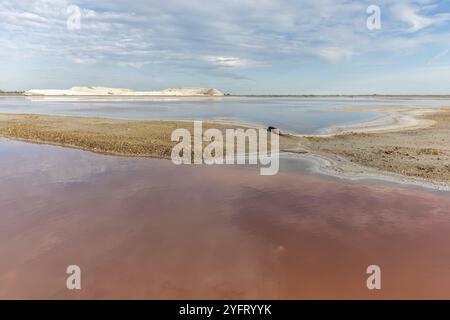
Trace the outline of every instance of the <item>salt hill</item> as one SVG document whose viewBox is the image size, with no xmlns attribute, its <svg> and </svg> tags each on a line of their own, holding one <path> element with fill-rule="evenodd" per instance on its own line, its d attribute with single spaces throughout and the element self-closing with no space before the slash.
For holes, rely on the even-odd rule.
<svg viewBox="0 0 450 320">
<path fill-rule="evenodd" d="M 224 94 L 219 90 L 212 88 L 171 88 L 161 91 L 135 91 L 130 89 L 99 87 L 73 87 L 67 90 L 30 90 L 25 92 L 24 95 L 31 96 L 223 96 Z"/>
</svg>

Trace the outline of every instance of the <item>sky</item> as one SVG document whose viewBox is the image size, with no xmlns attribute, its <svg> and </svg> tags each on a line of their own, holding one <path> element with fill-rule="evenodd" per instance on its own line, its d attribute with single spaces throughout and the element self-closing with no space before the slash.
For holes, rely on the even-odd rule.
<svg viewBox="0 0 450 320">
<path fill-rule="evenodd" d="M 96 1 L 90 0 L 0 0 L 0 90 L 65 89 L 74 86 L 102 86 L 128 88 L 139 90 L 156 90 L 172 87 L 214 87 L 227 93 L 244 94 L 450 94 L 450 0 L 361 0 L 357 1 L 341 0 L 121 0 Z M 380 21 L 379 28 L 368 28 L 368 21 Z M 374 6 L 380 10 L 379 20 L 376 11 L 367 9 Z"/>
</svg>

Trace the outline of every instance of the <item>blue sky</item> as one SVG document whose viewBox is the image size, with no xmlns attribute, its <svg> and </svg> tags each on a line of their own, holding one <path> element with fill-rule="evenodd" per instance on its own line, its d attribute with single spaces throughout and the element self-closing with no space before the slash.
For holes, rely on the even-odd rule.
<svg viewBox="0 0 450 320">
<path fill-rule="evenodd" d="M 95 1 L 73 0 L 0 0 L 0 90 L 61 89 L 81 85 L 92 85 L 133 88 L 139 90 L 156 90 L 168 87 L 189 86 L 215 87 L 230 93 L 370 94 L 450 94 L 450 1 L 426 0 L 371 1 L 325 0 L 167 0 L 163 1 L 123 0 Z M 381 9 L 381 30 L 370 30 L 366 27 L 367 7 L 375 4 Z M 66 23 L 70 15 L 66 9 L 71 5 L 77 5 L 81 11 L 80 29 L 69 30 Z"/>
</svg>

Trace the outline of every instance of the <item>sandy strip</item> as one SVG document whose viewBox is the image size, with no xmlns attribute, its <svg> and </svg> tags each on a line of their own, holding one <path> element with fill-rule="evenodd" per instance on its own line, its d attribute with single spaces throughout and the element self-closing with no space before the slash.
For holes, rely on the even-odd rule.
<svg viewBox="0 0 450 320">
<path fill-rule="evenodd" d="M 178 142 L 172 142 L 171 137 L 172 132 L 177 129 L 188 129 L 193 135 L 193 121 L 180 120 L 176 121 L 130 120 L 121 120 L 98 118 L 25 114 L 0 114 L 0 135 L 12 139 L 37 143 L 57 145 L 85 150 L 103 154 L 126 156 L 151 157 L 169 159 L 173 148 Z M 245 125 L 209 121 L 202 123 L 203 131 L 212 128 L 221 130 L 225 136 L 225 129 L 250 128 Z M 280 137 L 280 149 L 292 148 L 297 146 L 298 140 L 295 136 Z M 208 144 L 204 143 L 204 147 Z"/>
<path fill-rule="evenodd" d="M 397 107 L 387 106 L 372 108 L 349 108 L 345 110 L 354 110 L 386 113 L 385 116 L 373 121 L 350 126 L 333 128 L 331 133 L 326 135 L 302 136 L 286 135 L 280 136 L 280 151 L 290 154 L 316 160 L 316 171 L 352 179 L 360 179 L 375 178 L 447 190 L 450 185 L 450 108 Z M 192 121 L 151 121 L 119 120 L 79 117 L 36 115 L 0 114 L 0 136 L 37 143 L 53 144 L 107 154 L 126 156 L 169 158 L 173 147 L 176 143 L 171 141 L 170 136 L 176 128 L 186 128 L 192 131 Z M 230 128 L 246 128 L 246 126 L 227 123 L 203 122 L 204 129 L 215 128 L 223 130 Z"/>
<path fill-rule="evenodd" d="M 450 190 L 450 108 L 446 107 L 433 108 L 413 107 L 395 108 L 388 106 L 373 108 L 347 108 L 346 110 L 381 112 L 386 114 L 382 117 L 370 122 L 347 126 L 333 128 L 328 135 L 301 136 L 301 148 L 304 152 L 304 157 L 316 160 L 315 170 L 337 176 L 353 179 L 379 179 L 443 190 Z"/>
<path fill-rule="evenodd" d="M 383 116 L 371 121 L 358 123 L 349 125 L 335 126 L 328 129 L 322 136 L 332 136 L 340 134 L 355 133 L 375 133 L 390 132 L 408 130 L 413 130 L 426 128 L 431 126 L 436 123 L 432 120 L 423 118 L 422 116 L 443 111 L 442 107 L 431 107 L 427 108 L 419 107 L 404 107 L 382 106 L 369 108 L 367 107 L 353 107 L 339 108 L 336 110 L 351 111 L 360 111 L 381 113 Z"/>
</svg>

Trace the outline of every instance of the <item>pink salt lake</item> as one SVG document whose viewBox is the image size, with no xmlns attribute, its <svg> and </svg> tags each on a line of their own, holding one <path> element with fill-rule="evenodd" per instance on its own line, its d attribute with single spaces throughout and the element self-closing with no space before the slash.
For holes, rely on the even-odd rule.
<svg viewBox="0 0 450 320">
<path fill-rule="evenodd" d="M 286 299 L 425 298 L 450 299 L 450 199 L 448 194 L 371 181 L 353 182 L 307 172 L 307 165 L 297 160 L 282 160 L 280 173 L 275 176 L 260 176 L 257 167 L 217 166 L 175 166 L 170 161 L 102 156 L 86 152 L 50 146 L 13 142 L 2 139 L 0 146 L 0 298 L 85 299 Z M 382 291 L 369 291 L 366 286 L 366 267 L 373 264 L 380 265 L 382 272 Z M 80 265 L 82 272 L 82 291 L 66 290 L 66 267 L 73 264 Z"/>
</svg>

